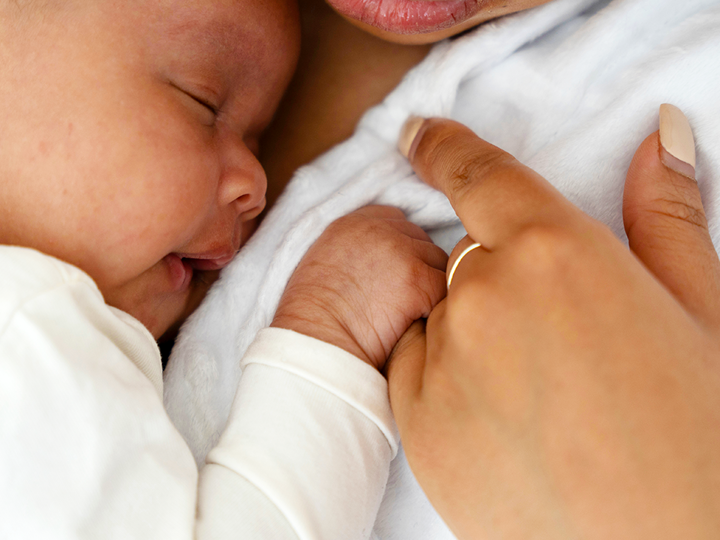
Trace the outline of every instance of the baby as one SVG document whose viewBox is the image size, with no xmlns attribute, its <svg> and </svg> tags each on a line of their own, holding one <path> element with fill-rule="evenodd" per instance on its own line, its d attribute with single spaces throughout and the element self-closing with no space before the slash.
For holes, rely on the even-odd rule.
<svg viewBox="0 0 720 540">
<path fill-rule="evenodd" d="M 180 319 L 202 287 L 198 275 L 225 267 L 251 233 L 253 221 L 264 208 L 266 179 L 258 160 L 258 137 L 269 122 L 293 70 L 298 52 L 297 9 L 290 0 L 0 0 L 0 362 L 0 538 L 72 537 L 187 538 L 194 536 L 351 538 L 371 529 L 397 443 L 380 369 L 398 338 L 413 320 L 426 315 L 444 294 L 445 254 L 398 210 L 385 207 L 363 208 L 331 226 L 297 269 L 273 324 L 242 359 L 244 385 L 222 438 L 198 476 L 192 454 L 163 411 L 160 356 L 155 341 Z"/>
</svg>

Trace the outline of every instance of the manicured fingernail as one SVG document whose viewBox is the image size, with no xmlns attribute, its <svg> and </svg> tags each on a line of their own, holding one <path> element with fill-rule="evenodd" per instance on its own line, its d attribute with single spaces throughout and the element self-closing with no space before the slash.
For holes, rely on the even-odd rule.
<svg viewBox="0 0 720 540">
<path fill-rule="evenodd" d="M 665 166 L 685 176 L 694 178 L 696 161 L 694 137 L 688 120 L 679 108 L 669 104 L 661 104 L 660 109 L 660 140 L 662 147 L 661 158 Z"/>
<path fill-rule="evenodd" d="M 424 118 L 416 116 L 410 116 L 404 125 L 399 136 L 398 145 L 399 150 L 404 157 L 409 158 L 413 149 L 414 143 L 420 129 L 425 120 Z"/>
</svg>

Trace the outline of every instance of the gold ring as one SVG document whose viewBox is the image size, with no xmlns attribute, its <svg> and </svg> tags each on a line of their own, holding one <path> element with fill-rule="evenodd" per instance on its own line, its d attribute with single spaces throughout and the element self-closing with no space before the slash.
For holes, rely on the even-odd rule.
<svg viewBox="0 0 720 540">
<path fill-rule="evenodd" d="M 451 283 L 455 272 L 461 261 L 468 253 L 477 248 L 481 247 L 481 243 L 474 243 L 465 249 L 464 249 L 455 261 L 451 269 L 448 274 L 447 279 L 447 288 L 449 289 Z"/>
</svg>

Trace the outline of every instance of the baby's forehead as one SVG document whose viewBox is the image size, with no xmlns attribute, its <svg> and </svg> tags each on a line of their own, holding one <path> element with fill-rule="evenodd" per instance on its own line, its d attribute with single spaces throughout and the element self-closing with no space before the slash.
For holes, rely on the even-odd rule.
<svg viewBox="0 0 720 540">
<path fill-rule="evenodd" d="M 199 47 L 219 49 L 229 52 L 240 45 L 251 50 L 265 39 L 270 38 L 268 30 L 279 25 L 272 23 L 272 18 L 279 16 L 267 7 L 277 2 L 258 0 L 238 0 L 231 2 L 224 0 L 196 0 L 192 1 L 170 0 L 156 0 L 152 23 L 146 27 L 148 31 L 161 33 L 157 37 L 186 41 Z"/>
<path fill-rule="evenodd" d="M 216 39 L 215 45 L 229 45 L 240 40 L 268 37 L 268 29 L 279 28 L 278 20 L 287 18 L 287 10 L 296 3 L 291 0 L 124 0 L 120 2 L 113 0 L 0 0 L 10 2 L 13 9 L 9 12 L 21 17 L 42 16 L 64 13 L 64 23 L 71 23 L 74 18 L 87 16 L 88 11 L 112 13 L 117 23 L 116 28 L 121 31 L 126 23 L 131 23 L 134 30 L 167 33 L 174 37 L 189 36 L 205 41 Z"/>
<path fill-rule="evenodd" d="M 149 14 L 144 30 L 154 45 L 177 50 L 176 52 L 203 60 L 211 59 L 217 64 L 232 65 L 245 60 L 261 65 L 266 63 L 275 64 L 279 56 L 286 54 L 286 47 L 292 40 L 292 17 L 288 13 L 293 2 L 286 0 L 156 0 L 150 2 L 139 0 L 153 14 Z"/>
</svg>

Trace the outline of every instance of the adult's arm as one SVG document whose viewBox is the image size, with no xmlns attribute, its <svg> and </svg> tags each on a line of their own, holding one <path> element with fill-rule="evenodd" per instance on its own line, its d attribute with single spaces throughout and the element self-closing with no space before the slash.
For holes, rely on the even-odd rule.
<svg viewBox="0 0 720 540">
<path fill-rule="evenodd" d="M 0 538 L 221 538 L 326 539 L 369 538 L 397 444 L 383 377 L 370 366 L 338 348 L 284 329 L 264 330 L 242 360 L 244 372 L 225 432 L 199 473 L 189 449 L 168 418 L 161 402 L 161 370 L 159 354 L 152 337 L 136 320 L 106 305 L 91 279 L 75 268 L 28 249 L 0 247 L 0 505 L 3 509 Z"/>
<path fill-rule="evenodd" d="M 449 265 L 471 241 L 482 243 L 460 261 L 444 302 L 438 305 L 425 324 L 413 325 L 397 347 L 389 365 L 390 397 L 408 460 L 430 500 L 459 538 L 542 538 L 687 539 L 720 538 L 720 263 L 713 246 L 695 177 L 694 143 L 688 122 L 678 108 L 662 106 L 659 130 L 642 143 L 628 172 L 623 210 L 630 251 L 604 226 L 582 213 L 540 176 L 456 122 L 434 119 L 410 124 L 404 147 L 417 174 L 447 195 L 470 236 L 453 252 Z"/>
</svg>

